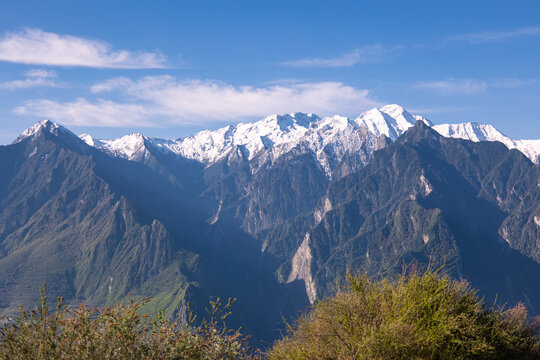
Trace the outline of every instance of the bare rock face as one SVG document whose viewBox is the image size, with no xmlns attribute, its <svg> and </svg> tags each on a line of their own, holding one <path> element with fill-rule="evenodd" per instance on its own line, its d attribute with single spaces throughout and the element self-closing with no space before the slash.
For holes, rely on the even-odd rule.
<svg viewBox="0 0 540 360">
<path fill-rule="evenodd" d="M 313 304 L 317 297 L 316 287 L 311 274 L 311 263 L 312 257 L 311 250 L 309 246 L 309 233 L 306 233 L 305 238 L 296 252 L 292 260 L 292 267 L 291 272 L 287 280 L 287 283 L 291 283 L 295 280 L 303 280 L 305 283 L 306 293 L 311 304 Z"/>
<path fill-rule="evenodd" d="M 499 298 L 510 303 L 525 301 L 532 311 L 540 311 L 540 285 L 535 279 L 540 273 L 539 242 L 539 227 L 536 222 L 540 205 L 540 189 L 537 185 L 540 174 L 540 168 L 532 163 L 522 154 L 495 142 L 475 142 L 444 138 L 420 122 L 388 147 L 375 153 L 369 164 L 357 172 L 331 183 L 328 190 L 312 214 L 313 220 L 308 227 L 299 227 L 299 231 L 310 233 L 295 252 L 290 252 L 293 266 L 289 278 L 308 278 L 316 284 L 317 296 L 322 297 L 331 294 L 333 284 L 345 275 L 345 271 L 362 271 L 374 276 L 392 273 L 413 262 L 424 264 L 455 264 L 452 270 L 455 277 L 465 277 L 489 299 Z M 281 234 L 276 231 L 268 234 L 267 249 L 273 249 L 272 242 L 280 243 L 281 239 L 298 239 L 294 232 Z M 310 273 L 300 271 L 305 268 L 309 257 Z M 305 243 L 309 244 L 310 252 L 306 252 Z"/>
</svg>

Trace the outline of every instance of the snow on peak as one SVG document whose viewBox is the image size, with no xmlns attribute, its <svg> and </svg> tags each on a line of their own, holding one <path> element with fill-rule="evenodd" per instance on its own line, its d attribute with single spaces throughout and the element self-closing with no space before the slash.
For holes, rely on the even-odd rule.
<svg viewBox="0 0 540 360">
<path fill-rule="evenodd" d="M 78 137 L 88 145 L 94 147 L 96 146 L 96 143 L 91 135 L 87 134 L 82 134 Z"/>
<path fill-rule="evenodd" d="M 55 135 L 58 134 L 58 130 L 61 126 L 51 121 L 46 119 L 39 122 L 35 124 L 31 127 L 22 132 L 20 135 L 14 142 L 15 143 L 19 142 L 27 138 L 32 137 L 36 134 L 41 130 L 43 130 Z"/>
<path fill-rule="evenodd" d="M 395 104 L 389 104 L 380 108 L 379 111 L 388 115 L 393 118 L 397 120 L 398 117 L 407 119 L 414 121 L 414 119 L 402 106 Z"/>
<path fill-rule="evenodd" d="M 389 104 L 391 105 L 386 105 L 381 108 L 380 111 L 388 115 L 392 118 L 395 119 L 398 124 L 400 124 L 400 128 L 411 127 L 408 125 L 416 123 L 416 121 L 422 121 L 429 126 L 433 126 L 433 123 L 426 118 L 422 116 L 412 114 L 399 105 L 395 104 Z"/>
<path fill-rule="evenodd" d="M 436 125 L 432 128 L 445 137 L 449 137 L 469 140 L 477 142 L 482 141 L 498 141 L 504 144 L 510 149 L 516 149 L 520 151 L 535 163 L 540 164 L 540 140 L 514 140 L 504 135 L 491 125 L 487 124 L 482 124 L 471 122 L 466 123 Z"/>
<path fill-rule="evenodd" d="M 366 111 L 353 119 L 337 115 L 324 117 L 306 113 L 273 114 L 255 122 L 230 125 L 213 131 L 205 130 L 191 136 L 174 140 L 168 140 L 144 137 L 140 134 L 132 134 L 113 140 L 97 140 L 88 135 L 81 135 L 81 139 L 89 145 L 99 148 L 113 155 L 129 159 L 136 159 L 145 151 L 148 144 L 164 152 L 169 152 L 210 165 L 235 151 L 250 160 L 264 152 L 264 159 L 260 158 L 257 162 L 275 160 L 295 147 L 299 147 L 314 154 L 321 165 L 328 172 L 333 161 L 339 161 L 347 153 L 357 152 L 367 147 L 369 153 L 376 147 L 376 139 L 383 134 L 393 141 L 418 121 L 422 121 L 436 130 L 443 136 L 467 139 L 474 141 L 500 141 L 510 148 L 517 148 L 533 161 L 539 163 L 540 140 L 513 140 L 505 136 L 490 125 L 471 123 L 435 125 L 422 116 L 411 114 L 401 106 L 393 104 Z"/>
<path fill-rule="evenodd" d="M 377 136 L 384 135 L 394 140 L 410 127 L 414 125 L 414 122 L 410 122 L 402 116 L 398 119 L 380 109 L 375 108 L 368 111 L 364 112 L 358 117 L 355 120 L 358 125 L 363 125 L 371 132 Z"/>
<path fill-rule="evenodd" d="M 246 149 L 248 158 L 252 158 L 262 150 L 287 143 L 295 143 L 305 135 L 313 124 L 321 119 L 315 114 L 292 113 L 281 115 L 274 114 L 254 123 L 240 123 L 235 126 L 229 126 L 213 131 L 206 130 L 185 138 L 177 140 L 173 143 L 161 142 L 159 145 L 185 157 L 197 160 L 206 163 L 212 163 L 226 156 L 234 147 L 241 146 Z"/>
<path fill-rule="evenodd" d="M 436 125 L 432 128 L 445 137 L 449 137 L 465 139 L 477 142 L 480 141 L 500 141 L 504 143 L 507 137 L 501 133 L 491 125 L 487 124 L 482 124 L 471 122 L 467 122 L 469 123 Z"/>
<path fill-rule="evenodd" d="M 102 150 L 114 156 L 115 156 L 132 160 L 139 154 L 146 150 L 145 143 L 146 137 L 139 133 L 132 133 L 117 139 L 112 140 L 96 139 L 87 134 L 80 135 L 79 138 L 89 145 Z"/>
<path fill-rule="evenodd" d="M 56 136 L 61 136 L 65 139 L 74 140 L 80 145 L 80 141 L 78 137 L 69 130 L 62 126 L 56 123 L 49 120 L 42 120 L 24 131 L 17 137 L 13 143 L 17 143 L 22 141 L 28 138 L 33 138 L 41 132 L 46 132 Z"/>
<path fill-rule="evenodd" d="M 199 161 L 206 164 L 211 164 L 223 158 L 239 147 L 248 159 L 252 159 L 263 151 L 268 150 L 269 157 L 274 160 L 297 146 L 313 151 L 323 167 L 328 170 L 328 152 L 331 147 L 332 152 L 338 159 L 348 152 L 358 151 L 363 143 L 368 140 L 373 147 L 376 138 L 382 134 L 394 139 L 414 124 L 417 118 L 398 105 L 389 105 L 379 109 L 373 109 L 361 115 L 355 120 L 337 115 L 322 118 L 312 113 L 273 114 L 255 122 L 227 126 L 214 131 L 205 130 L 191 136 L 175 140 L 144 138 L 148 142 L 165 152 L 169 151 L 181 156 Z M 80 137 L 88 144 L 101 149 L 113 155 L 131 159 L 145 146 L 141 134 L 131 134 L 115 140 L 96 140 L 86 134 Z M 370 131 L 359 130 L 361 125 L 365 126 Z"/>
<path fill-rule="evenodd" d="M 393 141 L 418 121 L 422 121 L 429 126 L 434 125 L 428 120 L 421 116 L 411 114 L 401 106 L 394 104 L 382 106 L 380 109 L 374 108 L 363 113 L 354 120 L 360 125 L 363 125 L 371 132 L 378 136 L 385 135 Z"/>
<path fill-rule="evenodd" d="M 317 115 L 298 112 L 294 113 L 280 115 L 276 114 L 271 115 L 263 119 L 262 122 L 268 124 L 274 124 L 278 126 L 281 131 L 285 131 L 296 126 L 309 127 L 310 123 L 320 120 L 320 119 Z"/>
</svg>

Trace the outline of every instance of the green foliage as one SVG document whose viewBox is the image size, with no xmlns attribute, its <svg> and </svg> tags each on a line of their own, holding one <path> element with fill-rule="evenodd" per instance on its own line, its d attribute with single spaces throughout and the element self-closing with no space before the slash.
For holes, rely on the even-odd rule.
<svg viewBox="0 0 540 360">
<path fill-rule="evenodd" d="M 365 276 L 349 276 L 349 285 L 332 297 L 317 303 L 309 313 L 299 319 L 294 326 L 290 327 L 288 336 L 275 344 L 269 353 L 269 359 L 540 359 L 540 347 L 537 325 L 531 324 L 524 306 L 520 305 L 506 311 L 486 305 L 466 281 L 455 281 L 437 271 L 430 270 L 423 273 L 417 271 L 401 275 L 394 280 L 374 281 Z"/>
<path fill-rule="evenodd" d="M 46 305 L 45 287 L 41 293 L 41 304 L 31 311 L 20 310 L 19 316 L 9 319 L 3 319 L 0 329 L 0 359 L 128 359 L 255 359 L 259 357 L 247 346 L 247 338 L 243 337 L 240 332 L 228 329 L 225 324 L 226 317 L 230 314 L 231 300 L 225 304 L 218 299 L 210 303 L 208 311 L 209 320 L 204 320 L 195 327 L 195 317 L 189 310 L 187 324 L 182 325 L 166 320 L 163 311 L 152 317 L 147 314 L 141 315 L 139 310 L 149 299 L 133 300 L 105 308 L 90 308 L 82 305 L 76 309 L 68 309 L 59 297 L 54 313 Z"/>
</svg>

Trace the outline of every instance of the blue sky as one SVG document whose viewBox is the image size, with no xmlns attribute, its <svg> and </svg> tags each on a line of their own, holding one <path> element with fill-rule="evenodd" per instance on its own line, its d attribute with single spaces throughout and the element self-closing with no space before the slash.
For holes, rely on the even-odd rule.
<svg viewBox="0 0 540 360">
<path fill-rule="evenodd" d="M 438 123 L 473 121 L 490 123 L 512 138 L 540 138 L 540 1 L 278 1 L 29 1 L 19 0 L 2 4 L 0 15 L 0 144 L 10 143 L 22 130 L 47 117 L 77 132 L 110 139 L 132 131 L 167 138 L 183 137 L 205 128 L 212 129 L 240 121 L 254 121 L 270 114 L 296 111 L 355 116 L 366 109 L 389 103 L 397 103 Z"/>
</svg>

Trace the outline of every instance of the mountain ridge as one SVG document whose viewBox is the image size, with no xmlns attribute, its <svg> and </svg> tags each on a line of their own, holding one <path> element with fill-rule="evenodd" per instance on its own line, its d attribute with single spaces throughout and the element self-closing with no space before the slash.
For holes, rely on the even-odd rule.
<svg viewBox="0 0 540 360">
<path fill-rule="evenodd" d="M 466 139 L 473 141 L 500 141 L 510 149 L 515 148 L 521 151 L 532 161 L 538 164 L 540 160 L 540 140 L 514 140 L 502 134 L 491 125 L 471 122 L 456 124 L 434 124 L 425 117 L 412 114 L 399 105 L 392 104 L 366 111 L 355 118 L 349 118 L 338 115 L 321 117 L 314 114 L 296 113 L 281 115 L 271 115 L 257 122 L 232 125 L 213 131 L 205 130 L 182 139 L 172 140 L 143 137 L 165 151 L 170 151 L 178 155 L 199 161 L 208 165 L 222 158 L 236 146 L 244 146 L 247 150 L 249 160 L 262 150 L 275 147 L 274 158 L 278 157 L 301 143 L 305 143 L 318 155 L 328 143 L 336 144 L 335 138 L 337 133 L 346 134 L 348 126 L 357 129 L 361 126 L 365 126 L 374 138 L 384 135 L 393 141 L 417 121 L 422 121 L 432 127 L 443 136 Z M 115 155 L 130 159 L 134 156 L 133 145 L 135 133 L 112 140 L 97 140 L 85 134 L 80 137 L 91 145 Z M 347 151 L 357 151 L 357 147 L 340 144 Z M 324 165 L 325 161 L 318 159 Z"/>
<path fill-rule="evenodd" d="M 0 147 L 0 275 L 0 311 L 12 312 L 17 303 L 29 304 L 42 281 L 55 283 L 50 294 L 66 296 L 68 303 L 110 304 L 131 294 L 152 297 L 151 309 L 164 308 L 168 315 L 184 311 L 187 300 L 200 315 L 209 296 L 238 297 L 239 316 L 234 320 L 260 339 L 270 339 L 283 314 L 288 319 L 308 304 L 330 294 L 333 286 L 348 271 L 363 271 L 375 277 L 395 274 L 404 263 L 452 262 L 452 276 L 469 278 L 489 300 L 498 291 L 506 302 L 524 301 L 533 312 L 540 312 L 540 290 L 532 279 L 540 275 L 540 168 L 521 152 L 496 141 L 470 141 L 459 136 L 503 136 L 486 125 L 451 129 L 455 138 L 442 136 L 428 120 L 407 112 L 397 105 L 373 110 L 359 120 L 337 116 L 322 118 L 300 114 L 270 117 L 261 122 L 203 132 L 206 138 L 216 137 L 220 142 L 207 144 L 217 159 L 206 162 L 180 155 L 166 147 L 177 144 L 132 133 L 108 150 L 99 147 L 108 142 L 77 135 L 49 120 L 36 124 L 10 145 Z"/>
<path fill-rule="evenodd" d="M 165 152 L 200 162 L 208 166 L 223 158 L 237 146 L 244 147 L 249 160 L 263 150 L 272 149 L 273 160 L 302 143 L 312 150 L 317 156 L 320 163 L 330 172 L 321 155 L 325 146 L 339 144 L 343 152 L 353 152 L 358 150 L 358 146 L 352 145 L 347 146 L 344 142 L 351 141 L 352 132 L 363 125 L 374 138 L 384 135 L 394 141 L 417 121 L 422 121 L 432 127 L 443 136 L 478 141 L 500 141 L 510 149 L 514 148 L 519 150 L 535 163 L 540 163 L 540 139 L 517 140 L 507 137 L 491 125 L 472 122 L 434 125 L 428 118 L 412 114 L 399 105 L 392 104 L 366 111 L 355 118 L 349 118 L 338 115 L 322 117 L 311 113 L 293 113 L 281 115 L 274 114 L 256 122 L 231 125 L 213 131 L 205 130 L 193 135 L 173 140 L 149 137 L 139 133 L 133 133 L 111 140 L 97 139 L 88 134 L 82 134 L 77 136 L 89 145 L 115 156 L 131 160 L 142 157 L 148 143 Z M 23 132 L 15 141 L 31 136 L 42 128 L 52 132 L 71 132 L 64 127 L 48 120 L 43 120 Z"/>
<path fill-rule="evenodd" d="M 304 280 L 307 293 L 311 301 L 331 294 L 333 284 L 345 275 L 346 271 L 362 271 L 371 276 L 388 276 L 412 261 L 423 263 L 450 263 L 453 275 L 458 278 L 466 277 L 490 299 L 500 298 L 513 304 L 521 298 L 534 313 L 540 311 L 540 287 L 535 279 L 540 273 L 540 244 L 538 240 L 540 226 L 533 221 L 534 216 L 540 217 L 540 191 L 536 184 L 540 178 L 540 168 L 532 163 L 519 151 L 507 149 L 503 144 L 496 142 L 475 142 L 444 137 L 419 121 L 415 126 L 387 147 L 375 153 L 369 164 L 365 167 L 330 184 L 316 211 L 306 217 L 316 217 L 311 225 L 293 227 L 287 224 L 304 221 L 306 215 L 279 226 L 265 238 L 265 251 L 276 252 L 284 261 L 278 270 L 284 283 L 292 277 Z M 296 247 L 290 245 L 290 239 L 295 239 Z"/>
</svg>

